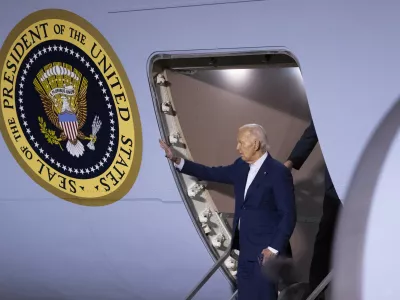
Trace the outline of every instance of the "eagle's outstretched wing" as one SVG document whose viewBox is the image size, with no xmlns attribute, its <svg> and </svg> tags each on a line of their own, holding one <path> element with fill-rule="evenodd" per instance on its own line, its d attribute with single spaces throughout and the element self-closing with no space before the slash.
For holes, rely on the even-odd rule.
<svg viewBox="0 0 400 300">
<path fill-rule="evenodd" d="M 40 89 L 36 89 L 39 93 L 45 112 L 47 116 L 53 125 L 57 127 L 58 129 L 63 130 L 60 125 L 59 123 L 58 116 L 55 111 L 54 108 L 54 104 L 51 98 L 41 90 Z"/>
<path fill-rule="evenodd" d="M 86 121 L 87 115 L 87 102 L 86 98 L 87 90 L 87 83 L 84 82 L 83 81 L 77 97 L 76 102 L 76 113 L 78 121 L 78 129 L 81 129 L 84 125 Z"/>
</svg>

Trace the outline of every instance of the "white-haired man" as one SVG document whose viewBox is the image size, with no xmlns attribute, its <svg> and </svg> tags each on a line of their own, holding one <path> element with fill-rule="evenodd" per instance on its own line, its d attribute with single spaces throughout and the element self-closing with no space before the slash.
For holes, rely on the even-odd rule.
<svg viewBox="0 0 400 300">
<path fill-rule="evenodd" d="M 237 278 L 239 300 L 277 300 L 277 290 L 275 284 L 262 274 L 262 265 L 275 256 L 285 252 L 296 223 L 296 212 L 293 181 L 291 173 L 285 166 L 273 158 L 268 152 L 269 146 L 267 136 L 262 126 L 255 124 L 248 124 L 239 128 L 237 139 L 237 149 L 241 157 L 229 166 L 209 167 L 174 156 L 173 152 L 164 141 L 160 140 L 160 145 L 164 150 L 167 158 L 171 160 L 181 172 L 196 177 L 201 180 L 211 181 L 234 185 L 235 199 L 235 214 L 233 224 L 233 237 L 232 249 L 240 249 Z"/>
</svg>

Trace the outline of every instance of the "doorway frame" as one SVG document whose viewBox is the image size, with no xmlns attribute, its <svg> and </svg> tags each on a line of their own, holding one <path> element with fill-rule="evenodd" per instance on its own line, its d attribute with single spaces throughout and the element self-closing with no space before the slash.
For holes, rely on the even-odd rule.
<svg viewBox="0 0 400 300">
<path fill-rule="evenodd" d="M 184 60 L 193 61 L 196 59 L 204 61 L 204 65 L 190 66 L 173 68 L 173 70 L 214 69 L 226 69 L 230 68 L 263 66 L 298 67 L 301 73 L 301 66 L 299 60 L 295 54 L 285 47 L 267 47 L 253 47 L 231 48 L 209 49 L 180 50 L 166 51 L 157 51 L 152 53 L 147 60 L 147 76 L 155 115 L 160 133 L 162 139 L 166 141 L 168 136 L 168 131 L 167 126 L 161 117 L 163 113 L 160 108 L 160 102 L 154 73 L 162 72 L 163 68 L 155 72 L 155 65 L 162 60 Z M 203 244 L 214 262 L 218 261 L 219 257 L 218 253 L 200 226 L 198 226 L 197 218 L 198 214 L 194 206 L 193 201 L 187 194 L 183 178 L 175 168 L 173 164 L 169 162 L 170 167 L 174 180 L 189 216 Z M 234 65 L 236 64 L 224 64 L 218 63 L 218 59 L 256 57 L 260 57 L 260 63 Z M 236 288 L 236 280 L 230 273 L 223 263 L 222 265 L 223 273 L 230 283 L 233 288 Z M 292 60 L 293 61 L 271 62 L 270 58 L 279 56 L 278 55 Z"/>
</svg>

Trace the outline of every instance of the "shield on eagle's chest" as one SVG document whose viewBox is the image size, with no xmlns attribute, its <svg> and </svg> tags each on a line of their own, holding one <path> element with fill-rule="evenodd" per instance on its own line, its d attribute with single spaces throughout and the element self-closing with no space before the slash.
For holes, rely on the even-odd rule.
<svg viewBox="0 0 400 300">
<path fill-rule="evenodd" d="M 78 129 L 78 125 L 77 118 L 75 114 L 68 113 L 64 113 L 58 115 L 59 122 L 64 132 L 70 141 L 72 142 L 76 141 Z"/>
</svg>

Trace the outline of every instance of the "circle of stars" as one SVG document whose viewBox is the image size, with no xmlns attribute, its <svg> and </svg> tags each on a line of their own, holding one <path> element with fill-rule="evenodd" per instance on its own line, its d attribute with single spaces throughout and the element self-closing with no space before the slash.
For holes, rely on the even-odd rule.
<svg viewBox="0 0 400 300">
<path fill-rule="evenodd" d="M 93 173 L 103 167 L 110 158 L 114 146 L 116 146 L 115 138 L 115 126 L 117 126 L 116 122 L 114 119 L 115 115 L 112 110 L 112 105 L 103 82 L 99 78 L 99 76 L 89 62 L 85 60 L 85 58 L 76 51 L 71 48 L 53 45 L 55 46 L 51 46 L 45 47 L 35 53 L 34 54 L 25 65 L 19 86 L 18 95 L 19 95 L 18 100 L 19 104 L 18 107 L 21 113 L 22 123 L 29 138 L 33 142 L 34 146 L 44 157 L 46 161 L 71 174 L 81 174 L 81 175 Z M 23 89 L 28 72 L 35 61 L 41 56 L 51 52 L 57 52 L 63 52 L 72 56 L 86 66 L 92 74 L 100 87 L 105 100 L 107 104 L 110 126 L 110 138 L 107 150 L 105 154 L 99 162 L 89 168 L 82 169 L 72 168 L 63 164 L 62 164 L 53 158 L 47 153 L 43 149 L 36 140 L 29 127 L 26 117 L 23 105 Z"/>
</svg>

